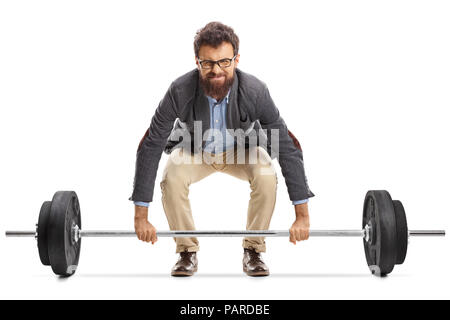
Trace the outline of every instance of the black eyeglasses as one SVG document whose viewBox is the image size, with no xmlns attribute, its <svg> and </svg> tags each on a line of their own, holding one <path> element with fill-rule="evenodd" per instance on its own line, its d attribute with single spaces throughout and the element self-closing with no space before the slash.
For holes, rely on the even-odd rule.
<svg viewBox="0 0 450 320">
<path fill-rule="evenodd" d="M 219 60 L 216 61 L 212 60 L 202 60 L 198 59 L 198 61 L 202 69 L 212 69 L 216 63 L 221 68 L 225 68 L 230 66 L 232 62 L 236 57 L 238 55 L 236 55 L 232 58 L 226 58 Z"/>
</svg>

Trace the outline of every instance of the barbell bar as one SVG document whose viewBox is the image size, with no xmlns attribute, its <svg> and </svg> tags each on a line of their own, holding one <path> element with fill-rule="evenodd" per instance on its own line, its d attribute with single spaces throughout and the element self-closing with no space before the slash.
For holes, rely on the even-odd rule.
<svg viewBox="0 0 450 320">
<path fill-rule="evenodd" d="M 364 202 L 363 215 L 363 229 L 357 230 L 310 230 L 309 237 L 361 237 L 363 241 L 367 264 L 373 275 L 384 276 L 391 272 L 396 264 L 402 264 L 405 260 L 409 237 L 414 236 L 420 237 L 445 236 L 445 230 L 408 230 L 405 211 L 401 201 L 393 200 L 388 192 L 384 190 L 372 190 L 367 192 Z M 98 230 L 86 231 L 81 229 L 81 215 L 78 197 L 74 191 L 57 191 L 53 197 L 52 201 L 45 201 L 41 207 L 38 223 L 35 231 L 5 231 L 5 237 L 33 237 L 37 239 L 38 249 L 41 262 L 45 265 L 50 265 L 56 275 L 69 276 L 74 274 L 78 265 L 82 238 L 89 237 L 136 237 L 135 231 L 110 230 Z M 289 230 L 256 230 L 234 231 L 212 230 L 207 231 L 187 230 L 179 230 L 175 231 L 157 231 L 157 237 L 279 237 L 290 237 Z"/>
<path fill-rule="evenodd" d="M 198 237 L 290 237 L 289 230 L 232 230 L 228 231 L 218 230 L 179 230 L 177 231 L 156 231 L 157 237 L 177 237 L 181 238 Z M 99 238 L 124 237 L 136 237 L 135 231 L 113 230 L 92 230 L 86 231 L 74 228 L 73 232 L 73 236 L 76 240 L 87 237 Z M 309 237 L 368 237 L 365 229 L 360 230 L 309 230 Z M 408 230 L 410 236 L 445 236 L 445 230 Z M 5 231 L 5 237 L 32 237 L 37 238 L 37 231 Z"/>
</svg>

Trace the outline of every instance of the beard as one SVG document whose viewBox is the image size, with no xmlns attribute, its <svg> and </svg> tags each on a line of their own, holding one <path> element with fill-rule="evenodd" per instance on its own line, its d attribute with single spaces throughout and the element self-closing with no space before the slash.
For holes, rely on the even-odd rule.
<svg viewBox="0 0 450 320">
<path fill-rule="evenodd" d="M 234 69 L 233 74 L 230 78 L 226 73 L 216 73 L 212 71 L 203 76 L 199 74 L 200 79 L 200 83 L 205 94 L 212 97 L 217 97 L 218 101 L 225 97 L 232 85 L 234 81 Z M 211 78 L 215 77 L 219 77 L 224 75 L 225 79 L 222 83 L 218 83 L 212 79 Z"/>
</svg>

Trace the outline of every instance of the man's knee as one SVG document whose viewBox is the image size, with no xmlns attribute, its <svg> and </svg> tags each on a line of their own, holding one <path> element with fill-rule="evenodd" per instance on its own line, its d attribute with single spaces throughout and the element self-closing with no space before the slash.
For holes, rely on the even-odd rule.
<svg viewBox="0 0 450 320">
<path fill-rule="evenodd" d="M 259 146 L 256 150 L 258 160 L 256 164 L 252 166 L 252 175 L 256 178 L 262 180 L 262 176 L 266 177 L 267 183 L 273 183 L 273 182 L 277 183 L 276 171 L 272 161 L 269 155 L 265 149 Z"/>
<path fill-rule="evenodd" d="M 172 192 L 175 191 L 180 191 L 184 188 L 188 186 L 189 182 L 188 170 L 189 170 L 188 166 L 184 164 L 177 164 L 173 162 L 169 159 L 163 174 L 162 180 L 160 184 L 161 188 L 163 192 L 167 190 Z"/>
<path fill-rule="evenodd" d="M 251 187 L 253 190 L 257 189 L 261 192 L 266 193 L 269 195 L 276 192 L 277 188 L 278 181 L 277 177 L 276 172 L 271 169 L 265 168 L 260 168 L 262 169 L 260 173 L 254 175 L 253 179 L 251 181 Z M 263 170 L 266 169 L 267 171 Z"/>
<path fill-rule="evenodd" d="M 248 150 L 249 154 L 249 163 L 251 164 L 255 164 L 261 166 L 266 166 L 271 165 L 272 161 L 271 157 L 270 156 L 266 150 L 262 147 L 260 146 L 255 147 L 257 148 L 252 148 Z"/>
<path fill-rule="evenodd" d="M 171 166 L 167 168 L 163 175 L 161 183 L 161 187 L 169 188 L 174 189 L 172 188 L 177 188 L 188 185 L 187 184 L 187 178 L 185 175 L 185 171 L 186 169 L 179 165 L 174 165 L 176 166 Z"/>
</svg>

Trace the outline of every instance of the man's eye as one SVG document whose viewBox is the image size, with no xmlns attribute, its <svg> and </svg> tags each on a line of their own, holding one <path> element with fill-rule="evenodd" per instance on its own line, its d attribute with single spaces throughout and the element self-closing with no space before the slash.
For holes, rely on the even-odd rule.
<svg viewBox="0 0 450 320">
<path fill-rule="evenodd" d="M 214 64 L 214 62 L 210 61 L 204 61 L 203 64 L 204 67 L 208 67 L 209 68 L 213 66 Z"/>
<path fill-rule="evenodd" d="M 223 59 L 219 61 L 219 65 L 224 66 L 226 66 L 230 64 L 230 59 Z"/>
</svg>

